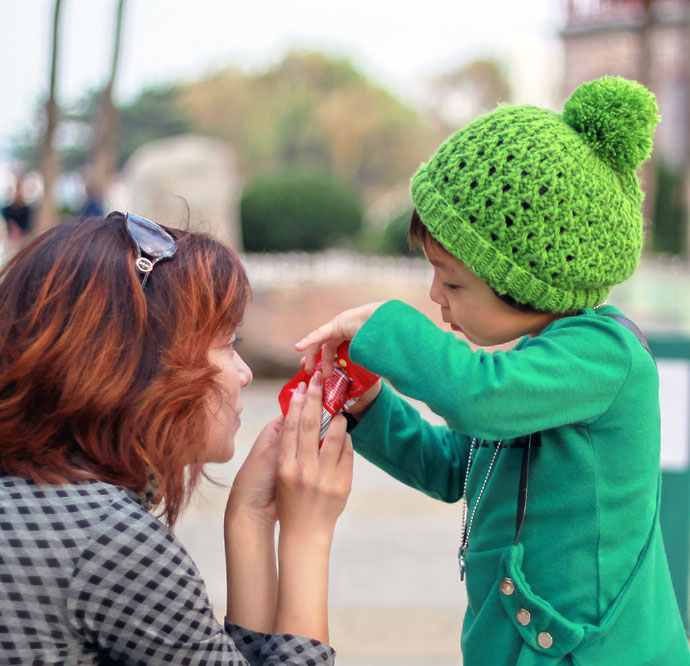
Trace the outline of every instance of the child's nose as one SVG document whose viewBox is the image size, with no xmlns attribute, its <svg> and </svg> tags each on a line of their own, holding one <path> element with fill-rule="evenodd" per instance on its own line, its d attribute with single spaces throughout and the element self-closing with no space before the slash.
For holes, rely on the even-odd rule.
<svg viewBox="0 0 690 666">
<path fill-rule="evenodd" d="M 442 281 L 435 276 L 432 282 L 430 289 L 429 295 L 431 300 L 437 304 L 443 307 L 447 305 L 446 299 L 445 299 L 442 287 Z"/>
</svg>

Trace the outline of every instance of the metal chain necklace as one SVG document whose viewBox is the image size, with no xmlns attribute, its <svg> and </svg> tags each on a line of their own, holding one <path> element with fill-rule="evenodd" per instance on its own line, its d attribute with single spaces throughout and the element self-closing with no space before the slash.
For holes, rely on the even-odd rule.
<svg viewBox="0 0 690 666">
<path fill-rule="evenodd" d="M 458 557 L 460 573 L 460 580 L 463 581 L 465 572 L 465 556 L 467 552 L 470 534 L 472 529 L 474 519 L 478 506 L 491 474 L 499 451 L 501 447 L 503 440 L 499 440 L 495 446 L 495 450 L 486 475 L 476 500 L 469 521 L 469 525 L 467 522 L 468 507 L 467 496 L 467 485 L 475 446 L 477 439 L 472 438 L 470 450 L 464 482 L 462 502 L 462 537 L 460 546 L 458 550 Z"/>
</svg>

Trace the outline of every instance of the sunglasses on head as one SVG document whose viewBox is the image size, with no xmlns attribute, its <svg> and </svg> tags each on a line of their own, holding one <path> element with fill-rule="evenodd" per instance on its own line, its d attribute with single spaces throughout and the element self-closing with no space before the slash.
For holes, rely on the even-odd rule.
<svg viewBox="0 0 690 666">
<path fill-rule="evenodd" d="M 138 271 L 143 274 L 142 287 L 144 287 L 153 268 L 159 261 L 172 258 L 177 250 L 174 238 L 158 224 L 147 219 L 128 212 L 125 216 L 125 224 L 127 232 L 134 244 L 137 254 L 135 265 Z"/>
</svg>

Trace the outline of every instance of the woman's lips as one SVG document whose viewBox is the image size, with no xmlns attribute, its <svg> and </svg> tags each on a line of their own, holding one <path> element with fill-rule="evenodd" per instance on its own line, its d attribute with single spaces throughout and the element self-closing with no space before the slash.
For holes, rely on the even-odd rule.
<svg viewBox="0 0 690 666">
<path fill-rule="evenodd" d="M 458 332 L 462 332 L 462 329 L 454 324 L 450 322 L 450 326 L 452 330 Z"/>
</svg>

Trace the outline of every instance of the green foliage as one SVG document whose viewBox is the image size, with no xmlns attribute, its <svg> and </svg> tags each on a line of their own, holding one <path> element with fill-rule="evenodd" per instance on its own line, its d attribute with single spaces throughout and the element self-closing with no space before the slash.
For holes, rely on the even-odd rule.
<svg viewBox="0 0 690 666">
<path fill-rule="evenodd" d="M 657 166 L 656 181 L 656 192 L 652 217 L 653 231 L 652 238 L 654 251 L 674 254 L 682 254 L 685 250 L 685 240 L 687 212 L 683 203 L 683 179 L 681 173 L 662 162 Z"/>
<path fill-rule="evenodd" d="M 478 58 L 443 72 L 431 79 L 426 101 L 429 115 L 439 124 L 440 140 L 460 127 L 465 125 L 479 115 L 492 110 L 499 104 L 511 101 L 511 89 L 506 66 L 494 58 Z"/>
<path fill-rule="evenodd" d="M 194 129 L 193 121 L 186 115 L 180 102 L 181 88 L 174 86 L 145 90 L 129 104 L 118 108 L 119 130 L 117 165 L 120 169 L 132 153 L 141 146 L 151 141 L 188 132 Z M 88 164 L 92 147 L 93 129 L 96 122 L 100 92 L 91 91 L 67 110 L 62 119 L 60 133 L 63 138 L 58 146 L 61 166 L 64 171 L 79 170 Z M 37 168 L 40 162 L 43 123 L 41 119 L 43 112 L 40 107 L 36 112 L 38 120 L 35 124 L 36 130 L 30 131 L 16 143 L 14 154 L 31 168 Z"/>
<path fill-rule="evenodd" d="M 388 223 L 383 232 L 379 248 L 381 253 L 391 255 L 401 255 L 408 256 L 417 254 L 417 251 L 411 250 L 408 243 L 408 234 L 412 212 L 412 207 L 404 211 L 395 217 Z"/>
<path fill-rule="evenodd" d="M 359 191 L 388 187 L 406 179 L 433 146 L 418 114 L 382 88 L 369 81 L 346 60 L 317 53 L 293 53 L 265 72 L 249 74 L 235 70 L 226 70 L 188 86 L 184 98 L 185 107 L 201 131 L 230 141 L 242 157 L 249 178 L 288 167 L 333 172 Z"/>
<path fill-rule="evenodd" d="M 118 156 L 118 166 L 121 167 L 135 150 L 141 146 L 151 141 L 186 133 L 194 130 L 195 124 L 183 109 L 180 98 L 182 90 L 179 86 L 145 90 L 130 104 L 120 109 L 120 136 Z"/>
<path fill-rule="evenodd" d="M 363 211 L 359 198 L 347 185 L 332 176 L 323 173 L 283 172 L 257 181 L 244 192 L 240 205 L 244 249 L 250 252 L 277 252 L 295 250 L 313 251 L 332 246 L 340 239 L 350 239 L 361 230 Z"/>
</svg>

